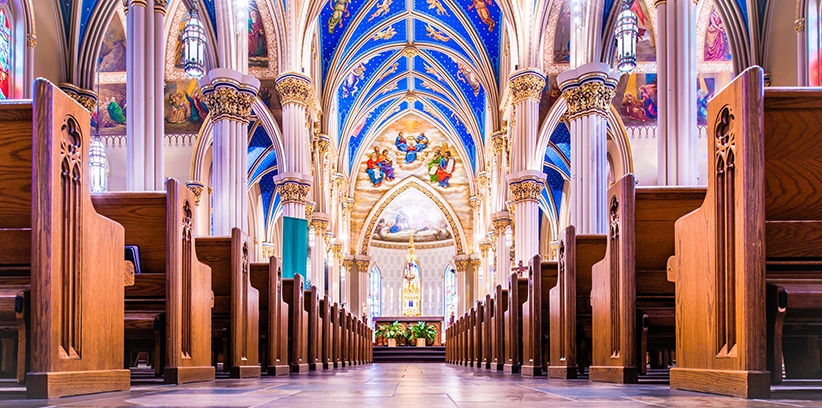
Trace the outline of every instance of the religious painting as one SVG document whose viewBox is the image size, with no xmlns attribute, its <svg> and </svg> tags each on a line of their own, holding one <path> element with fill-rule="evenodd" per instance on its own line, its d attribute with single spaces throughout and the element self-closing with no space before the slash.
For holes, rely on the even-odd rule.
<svg viewBox="0 0 822 408">
<path fill-rule="evenodd" d="M 269 65 L 269 58 L 267 40 L 260 11 L 255 0 L 248 1 L 248 10 L 249 14 L 248 21 L 248 63 L 249 67 L 267 68 Z"/>
<path fill-rule="evenodd" d="M 372 240 L 391 242 L 408 242 L 412 233 L 416 242 L 434 242 L 451 240 L 454 236 L 443 213 L 432 200 L 419 190 L 411 188 L 403 192 L 390 202 L 379 216 L 372 235 Z"/>
<path fill-rule="evenodd" d="M 185 64 L 184 55 L 184 45 L 182 40 L 183 36 L 183 32 L 186 23 L 190 17 L 190 12 L 186 9 L 180 24 L 175 30 L 177 39 L 175 43 L 174 62 L 175 60 L 174 66 L 177 68 L 184 69 Z"/>
<path fill-rule="evenodd" d="M 279 95 L 276 89 L 276 80 L 262 80 L 258 94 L 259 99 L 264 103 L 271 113 L 275 120 L 280 126 L 282 129 L 282 108 Z"/>
<path fill-rule="evenodd" d="M 165 103 L 165 127 L 166 133 L 173 134 L 194 134 L 198 133 L 203 122 L 208 113 L 208 109 L 206 105 L 197 80 L 182 81 L 173 81 L 166 84 L 164 97 Z"/>
<path fill-rule="evenodd" d="M 92 113 L 92 128 L 98 129 L 98 135 L 126 135 L 126 84 L 122 83 L 116 83 L 114 84 L 105 84 L 99 86 L 99 105 L 97 110 Z"/>
<path fill-rule="evenodd" d="M 637 17 L 638 29 L 638 33 L 636 49 L 637 57 L 638 62 L 656 62 L 656 38 L 651 16 L 644 0 L 634 0 L 631 9 Z"/>
<path fill-rule="evenodd" d="M 540 102 L 539 111 L 539 124 L 541 125 L 547 116 L 553 106 L 561 97 L 561 91 L 558 85 L 556 75 L 549 75 L 547 78 L 545 87 L 543 90 Z"/>
<path fill-rule="evenodd" d="M 697 124 L 700 126 L 706 126 L 708 122 L 708 101 L 714 96 L 715 92 L 727 85 L 733 78 L 733 72 L 726 72 L 724 73 L 699 73 L 697 76 L 696 92 L 697 100 Z"/>
<path fill-rule="evenodd" d="M 403 272 L 403 281 L 401 294 L 402 316 L 421 316 L 422 312 L 422 307 L 421 302 L 422 298 L 421 289 L 422 284 L 421 273 L 421 269 L 416 256 L 416 251 L 414 245 L 414 235 L 412 234 L 409 239 L 409 247 L 407 251 L 405 266 Z"/>
<path fill-rule="evenodd" d="M 103 39 L 100 50 L 97 63 L 99 72 L 126 72 L 126 38 L 123 26 L 119 16 L 115 14 L 112 19 Z"/>
<path fill-rule="evenodd" d="M 466 8 L 466 12 L 467 11 L 475 10 L 479 18 L 486 27 L 489 32 L 494 31 L 496 24 L 490 13 L 490 8 L 495 6 L 494 0 L 470 0 L 471 4 Z"/>
<path fill-rule="evenodd" d="M 705 34 L 703 57 L 704 62 L 723 61 L 732 61 L 731 51 L 726 30 L 723 22 L 717 11 L 715 6 L 712 6 L 710 12 Z"/>
<path fill-rule="evenodd" d="M 468 65 L 461 62 L 456 59 L 452 59 L 457 66 L 457 71 L 455 74 L 455 78 L 459 81 L 468 84 L 472 90 L 475 97 L 478 96 L 481 89 L 481 83 L 479 77 L 473 69 Z"/>
<path fill-rule="evenodd" d="M 559 15 L 556 27 L 556 31 L 554 36 L 553 59 L 553 63 L 569 63 L 570 61 L 571 24 L 571 15 L 570 2 L 566 0 L 562 4 L 560 8 Z"/>
<path fill-rule="evenodd" d="M 657 121 L 658 113 L 657 75 L 650 73 L 645 74 L 639 73 L 640 74 L 623 75 L 616 90 L 616 95 L 612 102 L 617 108 L 623 121 L 626 126 L 655 126 Z"/>
<path fill-rule="evenodd" d="M 332 14 L 327 21 L 328 33 L 333 34 L 337 28 L 343 28 L 343 18 L 349 16 L 348 7 L 351 0 L 330 0 L 329 3 L 333 10 Z"/>
<path fill-rule="evenodd" d="M 365 64 L 369 61 L 361 61 L 350 70 L 343 81 L 341 85 L 342 98 L 346 98 L 354 96 L 359 90 L 359 84 L 364 78 L 366 68 Z"/>
</svg>

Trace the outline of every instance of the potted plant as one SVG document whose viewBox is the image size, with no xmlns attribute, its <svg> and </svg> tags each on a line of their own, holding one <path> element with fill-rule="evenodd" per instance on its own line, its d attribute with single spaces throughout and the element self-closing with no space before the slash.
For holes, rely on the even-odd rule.
<svg viewBox="0 0 822 408">
<path fill-rule="evenodd" d="M 375 334 L 378 336 L 382 336 L 388 343 L 388 347 L 396 347 L 396 339 L 405 336 L 405 327 L 397 321 L 390 324 L 384 324 L 379 327 Z"/>
<path fill-rule="evenodd" d="M 416 339 L 416 347 L 425 347 L 428 342 L 432 343 L 435 341 L 437 333 L 435 327 L 426 323 L 421 321 L 415 324 L 409 325 L 409 330 L 412 338 Z"/>
</svg>

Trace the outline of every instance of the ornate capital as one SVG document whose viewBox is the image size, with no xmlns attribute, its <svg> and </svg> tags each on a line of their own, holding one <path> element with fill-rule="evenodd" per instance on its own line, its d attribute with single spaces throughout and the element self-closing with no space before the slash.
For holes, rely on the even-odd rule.
<svg viewBox="0 0 822 408">
<path fill-rule="evenodd" d="M 87 111 L 92 112 L 97 108 L 98 96 L 95 92 L 81 88 L 69 83 L 59 83 L 58 85 L 60 89 L 84 107 Z"/>
<path fill-rule="evenodd" d="M 342 202 L 343 211 L 346 215 L 350 214 L 353 209 L 355 203 L 353 198 L 350 198 L 346 197 Z"/>
<path fill-rule="evenodd" d="M 513 203 L 525 202 L 529 201 L 533 202 L 537 202 L 545 185 L 544 180 L 530 175 L 519 178 L 509 180 L 509 190 L 513 197 Z"/>
<path fill-rule="evenodd" d="M 501 237 L 503 236 L 507 227 L 511 225 L 511 221 L 508 212 L 499 212 L 492 215 L 492 226 L 497 237 Z"/>
<path fill-rule="evenodd" d="M 263 246 L 261 246 L 263 257 L 266 260 L 273 256 L 274 256 L 274 252 L 275 248 L 273 243 L 265 241 L 263 241 L 261 245 Z"/>
<path fill-rule="evenodd" d="M 342 264 L 345 269 L 350 273 L 352 272 L 355 264 L 353 257 L 346 257 L 342 260 Z"/>
<path fill-rule="evenodd" d="M 343 246 L 342 243 L 337 241 L 338 242 L 334 242 L 331 246 L 331 252 L 334 258 L 338 260 L 341 260 L 343 256 L 342 254 L 342 250 Z"/>
<path fill-rule="evenodd" d="M 369 267 L 371 263 L 370 259 L 359 259 L 359 258 L 354 260 L 358 272 L 363 273 L 367 272 Z"/>
<path fill-rule="evenodd" d="M 799 18 L 795 20 L 794 24 L 794 28 L 795 32 L 799 33 L 805 31 L 805 26 L 806 22 L 805 18 Z"/>
<path fill-rule="evenodd" d="M 471 196 L 469 199 L 469 207 L 474 211 L 478 210 L 480 207 L 480 201 L 479 197 L 475 196 Z"/>
<path fill-rule="evenodd" d="M 283 204 L 291 203 L 306 204 L 306 199 L 309 193 L 311 185 L 306 181 L 287 178 L 279 180 L 275 180 L 276 191 L 280 196 Z M 308 209 L 306 209 L 306 213 L 308 213 Z M 313 213 L 313 206 L 311 210 Z"/>
<path fill-rule="evenodd" d="M 578 86 L 574 86 L 564 89 L 561 96 L 566 100 L 568 116 L 570 120 L 592 114 L 606 115 L 610 107 L 611 101 L 615 95 L 615 87 L 616 83 L 611 84 L 601 81 L 590 81 L 582 84 Z"/>
<path fill-rule="evenodd" d="M 333 191 L 338 192 L 341 190 L 344 180 L 344 175 L 340 173 L 334 173 L 332 176 L 332 181 Z"/>
<path fill-rule="evenodd" d="M 455 268 L 457 272 L 464 273 L 467 269 L 469 265 L 469 259 L 455 259 L 454 262 Z"/>
<path fill-rule="evenodd" d="M 154 0 L 154 8 L 155 12 L 160 13 L 164 15 L 166 14 L 167 4 L 168 6 L 168 0 Z"/>
<path fill-rule="evenodd" d="M 291 103 L 297 104 L 308 107 L 313 100 L 313 89 L 311 85 L 311 79 L 305 75 L 293 72 L 288 72 L 281 75 L 277 78 L 276 87 L 280 97 L 281 104 L 284 106 Z"/>
<path fill-rule="evenodd" d="M 307 220 L 312 220 L 312 219 L 316 205 L 315 202 L 311 201 L 305 201 L 305 216 Z"/>
<path fill-rule="evenodd" d="M 328 228 L 330 223 L 327 214 L 319 213 L 315 213 L 312 218 L 311 225 L 314 229 L 316 234 L 320 234 L 324 236 Z"/>
<path fill-rule="evenodd" d="M 502 153 L 504 149 L 506 143 L 505 139 L 504 132 L 495 132 L 491 138 L 491 143 L 493 147 L 493 151 L 498 155 Z"/>
<path fill-rule="evenodd" d="M 479 247 L 481 254 L 483 258 L 486 258 L 489 250 L 491 249 L 492 245 L 490 242 L 486 241 L 482 241 L 481 243 L 480 241 Z"/>
<path fill-rule="evenodd" d="M 478 186 L 482 189 L 487 188 L 489 183 L 489 180 L 487 172 L 483 171 L 484 172 L 480 172 L 477 176 L 477 182 Z"/>
<path fill-rule="evenodd" d="M 37 38 L 36 34 L 32 33 L 31 34 L 27 34 L 26 37 L 27 46 L 31 48 L 35 48 L 37 44 Z"/>
<path fill-rule="evenodd" d="M 255 99 L 256 94 L 248 92 L 244 92 L 232 87 L 217 87 L 216 89 L 212 88 L 203 88 L 204 99 L 208 107 L 214 121 L 225 119 L 248 123 L 251 112 L 251 108 Z"/>
<path fill-rule="evenodd" d="M 190 181 L 186 183 L 186 187 L 194 193 L 195 197 L 195 205 L 200 205 L 201 196 L 205 186 L 204 183 L 197 181 Z"/>
<path fill-rule="evenodd" d="M 317 147 L 319 155 L 321 158 L 326 156 L 328 154 L 331 143 L 330 138 L 325 134 L 318 134 L 317 141 Z"/>
<path fill-rule="evenodd" d="M 512 75 L 509 81 L 509 86 L 512 97 L 512 102 L 515 104 L 522 101 L 527 100 L 539 101 L 546 84 L 546 79 L 544 75 L 538 71 L 529 69 L 517 72 Z"/>
</svg>

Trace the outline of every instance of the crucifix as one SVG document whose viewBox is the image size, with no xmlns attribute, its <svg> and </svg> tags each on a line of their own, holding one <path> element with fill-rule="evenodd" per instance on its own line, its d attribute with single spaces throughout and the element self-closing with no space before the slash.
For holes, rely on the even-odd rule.
<svg viewBox="0 0 822 408">
<path fill-rule="evenodd" d="M 524 274 L 528 269 L 528 267 L 523 265 L 523 261 L 519 259 L 518 263 L 518 267 L 513 267 L 512 270 L 513 271 L 517 273 L 519 277 L 528 277 Z"/>
</svg>

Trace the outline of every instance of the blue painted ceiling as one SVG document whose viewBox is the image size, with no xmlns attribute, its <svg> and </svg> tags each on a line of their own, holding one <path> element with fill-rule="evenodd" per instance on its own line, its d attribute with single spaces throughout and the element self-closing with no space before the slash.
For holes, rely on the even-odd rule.
<svg viewBox="0 0 822 408">
<path fill-rule="evenodd" d="M 547 212 L 557 219 L 561 209 L 562 193 L 564 187 L 565 181 L 570 179 L 570 131 L 565 123 L 561 122 L 554 130 L 550 138 L 545 153 L 543 165 L 543 172 L 547 175 L 546 184 L 547 188 L 542 191 L 542 203 L 546 208 Z"/>
<path fill-rule="evenodd" d="M 273 177 L 279 173 L 278 161 L 273 147 L 272 140 L 264 128 L 256 120 L 252 120 L 248 127 L 249 135 L 249 142 L 247 160 L 247 179 L 249 188 L 258 182 L 261 193 L 266 225 L 274 221 L 274 216 L 279 206 L 280 200 L 279 194 L 276 193 Z"/>
<path fill-rule="evenodd" d="M 483 139 L 486 123 L 486 108 L 495 105 L 500 63 L 501 11 L 493 0 L 486 0 L 479 13 L 471 0 L 346 0 L 335 0 L 323 9 L 319 19 L 323 80 L 326 98 L 335 98 L 338 142 L 347 141 L 349 172 L 366 136 L 378 130 L 409 110 L 413 110 L 443 129 L 464 147 L 467 161 L 476 169 L 478 142 Z"/>
</svg>

